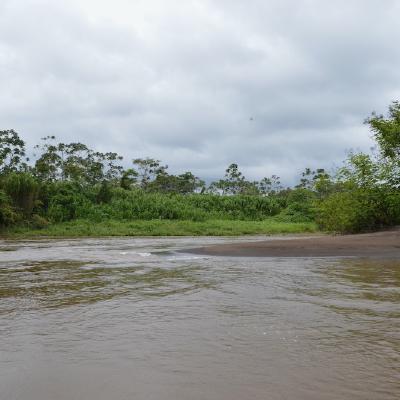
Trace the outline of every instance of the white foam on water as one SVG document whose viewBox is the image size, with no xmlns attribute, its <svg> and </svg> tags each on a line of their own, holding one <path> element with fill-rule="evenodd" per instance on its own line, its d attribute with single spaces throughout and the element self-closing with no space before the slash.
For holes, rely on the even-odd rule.
<svg viewBox="0 0 400 400">
<path fill-rule="evenodd" d="M 152 253 L 144 252 L 120 252 L 120 255 L 137 255 L 141 257 L 148 257 L 152 256 Z"/>
<path fill-rule="evenodd" d="M 148 257 L 152 255 L 151 253 L 143 252 L 140 252 L 136 253 L 136 254 L 142 257 Z"/>
<path fill-rule="evenodd" d="M 91 266 L 85 265 L 87 266 L 81 266 L 80 269 L 83 270 L 94 270 L 100 267 L 96 266 Z"/>
<path fill-rule="evenodd" d="M 179 260 L 188 261 L 192 260 L 207 259 L 211 257 L 207 256 L 194 256 L 184 255 L 182 256 L 174 256 L 170 258 L 168 258 L 168 261 L 174 261 Z"/>
</svg>

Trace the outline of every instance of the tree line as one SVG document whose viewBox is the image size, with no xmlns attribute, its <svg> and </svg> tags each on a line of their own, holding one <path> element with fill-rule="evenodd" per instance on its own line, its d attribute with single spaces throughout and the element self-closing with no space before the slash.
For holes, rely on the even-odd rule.
<svg viewBox="0 0 400 400">
<path fill-rule="evenodd" d="M 4 228 L 19 224 L 35 227 L 43 227 L 48 224 L 80 218 L 98 221 L 106 219 L 180 219 L 203 220 L 212 218 L 227 219 L 262 219 L 271 217 L 290 222 L 316 221 L 322 229 L 343 232 L 355 232 L 375 229 L 400 223 L 400 102 L 392 102 L 386 115 L 372 114 L 365 122 L 370 128 L 376 143 L 374 154 L 350 153 L 343 166 L 332 173 L 319 169 L 305 168 L 297 185 L 291 188 L 283 188 L 278 176 L 265 177 L 258 181 L 249 181 L 243 174 L 235 162 L 228 166 L 223 177 L 209 185 L 189 171 L 179 174 L 169 174 L 168 166 L 153 158 L 137 158 L 132 160 L 132 166 L 126 169 L 122 165 L 122 157 L 115 152 L 97 152 L 80 142 L 66 143 L 58 142 L 54 136 L 46 136 L 34 149 L 34 161 L 28 160 L 24 140 L 13 130 L 0 130 L 0 227 Z"/>
</svg>

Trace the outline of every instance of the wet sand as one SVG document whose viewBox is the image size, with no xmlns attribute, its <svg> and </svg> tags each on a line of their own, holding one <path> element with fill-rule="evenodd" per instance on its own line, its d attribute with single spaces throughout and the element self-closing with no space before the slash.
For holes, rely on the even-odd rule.
<svg viewBox="0 0 400 400">
<path fill-rule="evenodd" d="M 243 243 L 221 244 L 185 250 L 187 252 L 202 255 L 227 256 L 248 257 L 348 257 L 387 258 L 400 259 L 400 229 L 389 231 L 365 234 L 328 236 L 321 236 L 297 238 L 273 238 L 263 241 Z"/>
</svg>

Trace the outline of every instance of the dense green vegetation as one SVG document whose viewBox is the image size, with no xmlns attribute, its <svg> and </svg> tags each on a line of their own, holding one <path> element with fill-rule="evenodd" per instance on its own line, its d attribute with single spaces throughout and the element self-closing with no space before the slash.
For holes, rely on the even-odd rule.
<svg viewBox="0 0 400 400">
<path fill-rule="evenodd" d="M 152 158 L 134 159 L 131 167 L 126 169 L 121 166 L 122 157 L 115 153 L 100 153 L 81 143 L 58 143 L 55 137 L 45 137 L 42 144 L 35 146 L 36 158 L 33 162 L 26 158 L 25 143 L 14 130 L 0 131 L 0 229 L 4 234 L 94 235 L 220 235 L 254 233 L 274 233 L 314 231 L 317 223 L 320 229 L 341 232 L 358 232 L 388 227 L 400 223 L 400 103 L 392 102 L 387 116 L 373 114 L 367 120 L 378 145 L 374 155 L 351 153 L 343 166 L 330 175 L 323 169 L 305 169 L 298 185 L 293 188 L 282 188 L 278 176 L 265 177 L 258 181 L 248 181 L 240 171 L 237 164 L 230 164 L 223 178 L 209 185 L 188 171 L 178 175 L 169 174 L 167 166 Z"/>
</svg>

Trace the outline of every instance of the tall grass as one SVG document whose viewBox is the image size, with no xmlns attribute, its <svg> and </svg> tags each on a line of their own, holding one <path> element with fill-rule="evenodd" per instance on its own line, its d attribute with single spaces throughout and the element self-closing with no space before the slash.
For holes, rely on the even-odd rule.
<svg viewBox="0 0 400 400">
<path fill-rule="evenodd" d="M 274 198 L 250 196 L 223 196 L 208 194 L 195 194 L 187 195 L 173 194 L 147 193 L 139 190 L 135 191 L 126 191 L 122 189 L 114 189 L 110 202 L 98 204 L 88 201 L 81 201 L 76 203 L 75 217 L 89 219 L 97 222 L 108 219 L 119 220 L 147 220 L 158 219 L 204 221 L 209 219 L 262 220 L 268 217 L 276 215 L 280 212 L 282 206 L 278 200 Z M 52 208 L 57 207 L 56 201 L 52 201 Z M 65 210 L 65 203 L 60 204 Z M 74 203 L 69 199 L 68 204 Z"/>
<path fill-rule="evenodd" d="M 35 180 L 33 176 L 27 173 L 21 173 L 13 172 L 6 176 L 2 183 L 3 190 L 10 199 L 12 204 L 17 211 L 22 213 L 24 217 L 29 217 L 32 213 L 39 195 L 39 183 Z"/>
</svg>

